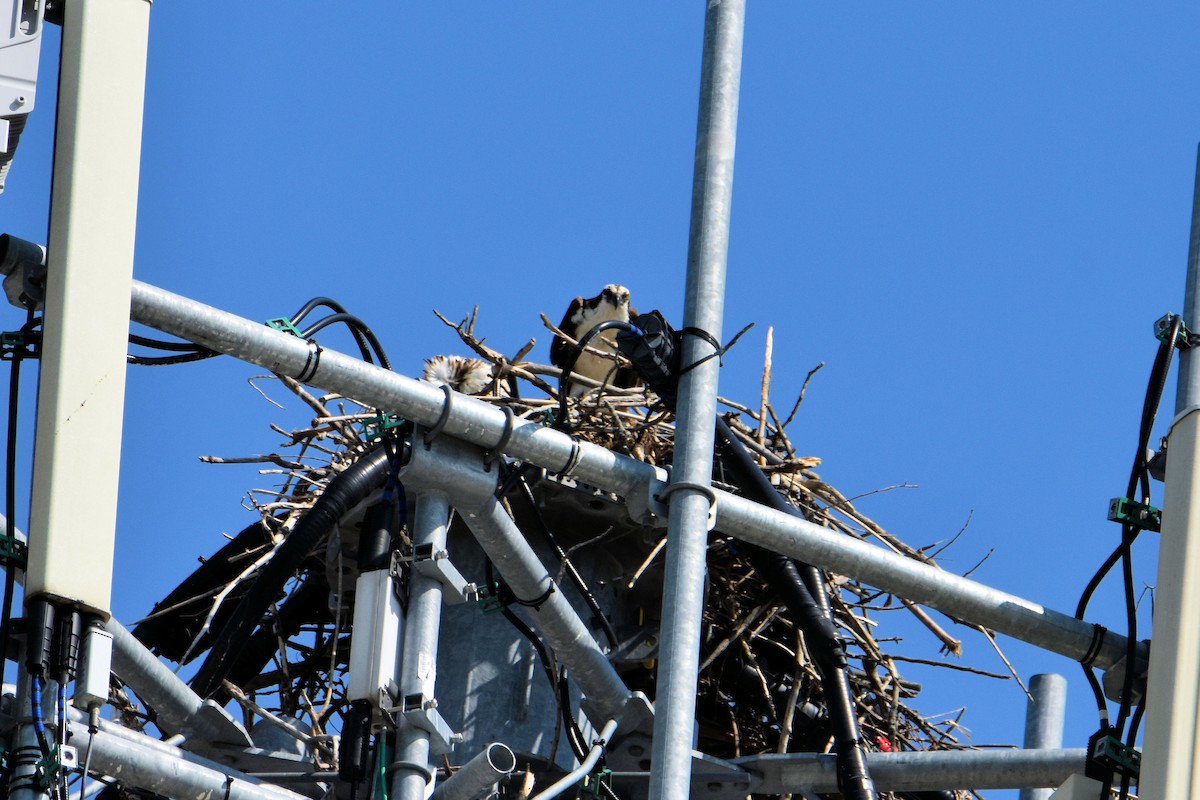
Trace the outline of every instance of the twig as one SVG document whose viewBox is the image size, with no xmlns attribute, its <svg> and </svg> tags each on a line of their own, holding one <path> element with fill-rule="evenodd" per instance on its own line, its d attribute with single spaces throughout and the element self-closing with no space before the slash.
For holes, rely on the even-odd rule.
<svg viewBox="0 0 1200 800">
<path fill-rule="evenodd" d="M 825 362 L 823 361 L 808 372 L 803 382 L 800 392 L 791 412 L 781 427 L 786 428 L 792 421 L 795 417 L 800 407 L 805 395 L 809 383 L 813 376 L 825 366 Z"/>
<path fill-rule="evenodd" d="M 765 449 L 766 420 L 771 378 L 773 339 L 773 327 L 769 325 L 766 335 L 763 372 L 761 380 L 760 397 L 760 409 L 758 417 L 759 423 L 756 436 L 756 440 L 759 447 Z M 766 464 L 765 458 L 760 457 L 760 464 Z"/>
</svg>

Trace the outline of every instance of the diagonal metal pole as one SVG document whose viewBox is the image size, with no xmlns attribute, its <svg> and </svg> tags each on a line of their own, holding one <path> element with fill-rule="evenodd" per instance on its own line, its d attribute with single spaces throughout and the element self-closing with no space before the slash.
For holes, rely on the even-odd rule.
<svg viewBox="0 0 1200 800">
<path fill-rule="evenodd" d="M 710 0 L 706 11 L 685 300 L 682 363 L 694 366 L 681 375 L 672 484 L 668 487 L 670 507 L 662 607 L 662 641 L 656 687 L 656 709 L 652 750 L 651 800 L 684 800 L 690 786 L 691 764 L 707 538 L 713 501 L 711 482 L 719 359 L 714 357 L 722 328 L 745 8 L 744 0 Z"/>
</svg>

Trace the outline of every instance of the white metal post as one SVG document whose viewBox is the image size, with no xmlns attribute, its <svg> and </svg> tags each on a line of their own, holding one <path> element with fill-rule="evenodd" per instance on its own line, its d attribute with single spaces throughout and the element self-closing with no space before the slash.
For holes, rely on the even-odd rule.
<svg viewBox="0 0 1200 800">
<path fill-rule="evenodd" d="M 1176 404 L 1176 416 L 1168 436 L 1168 461 L 1164 496 L 1154 621 L 1154 644 L 1149 673 L 1144 749 L 1138 795 L 1148 798 L 1174 798 L 1195 797 L 1200 789 L 1196 771 L 1198 715 L 1200 711 L 1200 627 L 1196 622 L 1200 609 L 1200 502 L 1200 460 L 1200 362 L 1194 349 L 1181 352 Z M 1184 323 L 1192 332 L 1200 328 L 1197 299 L 1200 295 L 1200 159 L 1198 155 L 1183 315 Z"/>
<path fill-rule="evenodd" d="M 125 362 L 135 233 L 148 27 L 150 3 L 146 0 L 72 0 L 65 8 L 49 244 L 49 266 L 33 477 L 27 597 L 50 596 L 107 616 L 109 609 L 125 377 Z"/>
</svg>

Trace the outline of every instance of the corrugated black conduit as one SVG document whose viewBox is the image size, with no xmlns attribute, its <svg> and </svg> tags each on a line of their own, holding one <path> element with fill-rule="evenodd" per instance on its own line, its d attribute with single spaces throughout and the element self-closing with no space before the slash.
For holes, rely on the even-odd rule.
<svg viewBox="0 0 1200 800">
<path fill-rule="evenodd" d="M 295 573 L 305 558 L 323 537 L 327 535 L 349 510 L 384 485 L 392 466 L 387 448 L 380 446 L 331 479 L 320 497 L 284 541 L 253 583 L 216 639 L 204 662 L 190 684 L 201 697 L 209 697 L 216 693 L 238 657 L 241 648 L 259 624 L 271 603 L 278 599 L 286 583 Z M 408 460 L 408 444 L 404 443 L 396 456 L 402 464 Z"/>
<path fill-rule="evenodd" d="M 837 781 L 840 792 L 848 800 L 875 800 L 877 795 L 867 767 L 865 753 L 846 671 L 845 652 L 835 633 L 824 591 L 824 580 L 817 567 L 797 562 L 788 556 L 740 541 L 738 548 L 779 596 L 804 634 L 806 644 L 820 675 L 834 736 L 837 762 Z M 725 420 L 718 415 L 716 426 L 721 463 L 727 469 L 727 475 L 747 497 L 781 512 L 797 516 L 799 512 L 784 500 L 733 434 Z"/>
</svg>

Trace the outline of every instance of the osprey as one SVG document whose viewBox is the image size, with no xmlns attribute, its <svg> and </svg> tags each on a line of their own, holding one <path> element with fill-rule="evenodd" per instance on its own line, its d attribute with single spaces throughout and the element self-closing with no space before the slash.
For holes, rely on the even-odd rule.
<svg viewBox="0 0 1200 800">
<path fill-rule="evenodd" d="M 608 321 L 628 322 L 638 313 L 629 306 L 630 292 L 623 285 L 607 284 L 599 295 L 586 299 L 577 296 L 569 306 L 559 326 L 562 332 L 578 342 L 595 326 Z M 616 369 L 609 383 L 622 387 L 632 386 L 637 379 L 632 370 L 617 368 L 617 361 L 584 351 L 579 354 L 572 371 L 601 383 Z M 552 341 L 550 355 L 552 364 L 562 369 L 566 369 L 575 348 L 557 334 Z M 602 351 L 616 352 L 616 330 L 606 330 L 590 341 L 589 347 Z M 572 385 L 570 396 L 580 396 L 591 387 Z"/>
<path fill-rule="evenodd" d="M 423 380 L 439 385 L 446 384 L 453 390 L 466 394 L 478 394 L 491 383 L 493 376 L 491 366 L 482 360 L 455 355 L 438 355 L 425 361 L 423 376 Z"/>
</svg>

